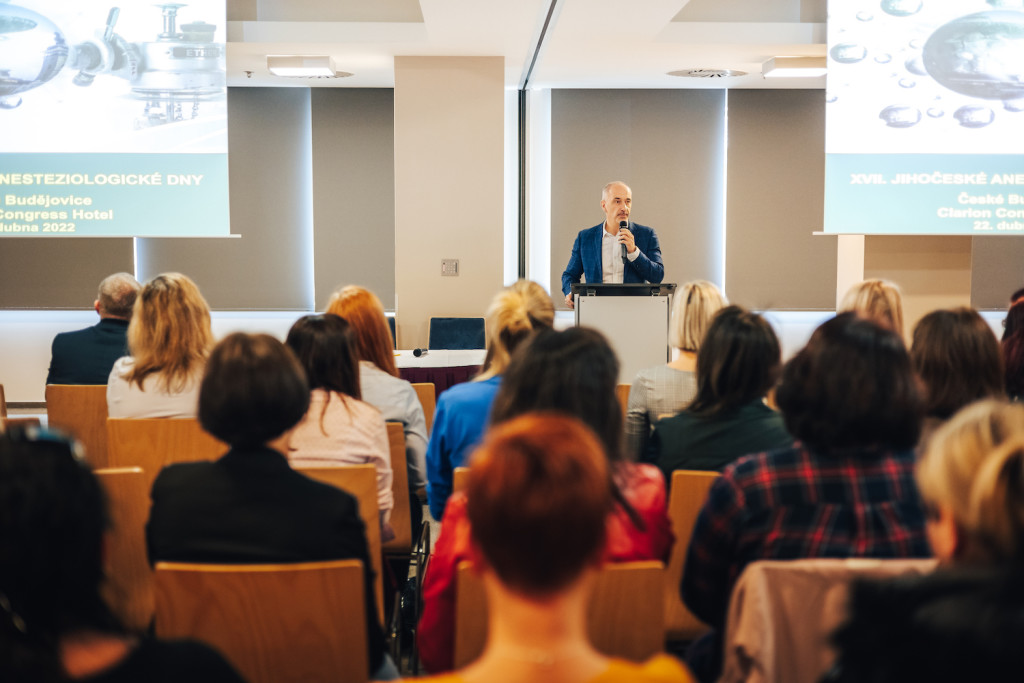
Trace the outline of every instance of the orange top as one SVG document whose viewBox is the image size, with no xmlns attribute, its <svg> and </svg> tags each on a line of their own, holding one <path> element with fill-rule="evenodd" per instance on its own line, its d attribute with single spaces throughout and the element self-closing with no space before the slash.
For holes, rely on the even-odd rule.
<svg viewBox="0 0 1024 683">
<path fill-rule="evenodd" d="M 676 659 L 668 655 L 662 654 L 653 657 L 642 664 L 638 664 L 620 659 L 610 659 L 608 668 L 603 673 L 592 679 L 588 683 L 694 683 L 695 680 L 688 670 Z M 457 672 L 415 680 L 431 683 L 464 683 L 464 679 Z"/>
</svg>

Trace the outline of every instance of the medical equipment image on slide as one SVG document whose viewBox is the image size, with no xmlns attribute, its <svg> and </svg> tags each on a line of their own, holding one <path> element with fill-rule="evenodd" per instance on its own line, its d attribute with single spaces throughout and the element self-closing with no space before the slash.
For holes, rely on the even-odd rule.
<svg viewBox="0 0 1024 683">
<path fill-rule="evenodd" d="M 224 24 L 224 1 L 199 0 L 191 3 L 158 3 L 123 0 L 115 7 L 110 0 L 0 0 L 0 152 L 102 151 L 189 152 L 226 152 L 226 96 Z M 128 135 L 160 127 L 176 127 L 193 123 L 185 136 L 164 134 Z M 195 124 L 208 117 L 204 126 Z"/>
<path fill-rule="evenodd" d="M 1020 0 L 881 0 L 867 1 L 831 0 L 829 5 L 828 44 L 829 68 L 826 100 L 828 108 L 827 151 L 832 152 L 935 152 L 938 148 L 951 153 L 1019 153 L 1024 142 L 1024 3 Z"/>
</svg>

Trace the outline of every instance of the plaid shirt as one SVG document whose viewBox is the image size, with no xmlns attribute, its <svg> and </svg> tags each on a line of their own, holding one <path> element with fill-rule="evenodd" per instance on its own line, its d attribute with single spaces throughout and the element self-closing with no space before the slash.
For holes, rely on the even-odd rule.
<svg viewBox="0 0 1024 683">
<path fill-rule="evenodd" d="M 688 553 L 681 588 L 683 601 L 696 616 L 722 631 L 732 587 L 747 564 L 760 559 L 791 559 L 821 557 L 856 557 L 899 558 L 932 556 L 925 533 L 925 516 L 913 476 L 914 458 L 913 450 L 854 449 L 824 456 L 814 453 L 798 442 L 794 447 L 744 457 L 729 465 L 713 486 L 697 520 Z"/>
</svg>

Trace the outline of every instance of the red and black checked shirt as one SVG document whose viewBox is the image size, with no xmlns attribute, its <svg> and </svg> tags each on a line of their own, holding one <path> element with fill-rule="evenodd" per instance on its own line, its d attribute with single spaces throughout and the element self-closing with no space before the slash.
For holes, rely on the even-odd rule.
<svg viewBox="0 0 1024 683">
<path fill-rule="evenodd" d="M 825 456 L 814 453 L 798 443 L 794 447 L 744 457 L 729 465 L 713 486 L 697 520 L 688 553 L 681 588 L 683 601 L 697 617 L 722 631 L 732 586 L 747 564 L 760 559 L 791 559 L 821 557 L 864 557 L 887 558 L 927 557 L 931 555 L 925 532 L 925 516 L 913 476 L 914 454 L 912 450 L 855 449 Z"/>
</svg>

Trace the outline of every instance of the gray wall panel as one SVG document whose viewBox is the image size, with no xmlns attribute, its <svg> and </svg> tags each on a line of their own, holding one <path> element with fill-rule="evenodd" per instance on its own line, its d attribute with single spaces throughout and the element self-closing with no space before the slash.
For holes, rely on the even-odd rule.
<svg viewBox="0 0 1024 683">
<path fill-rule="evenodd" d="M 724 90 L 554 90 L 551 101 L 551 281 L 557 303 L 561 277 L 578 231 L 601 222 L 600 190 L 609 180 L 623 180 L 633 188 L 633 219 L 658 231 L 666 269 L 665 282 L 680 282 L 701 278 L 721 283 L 724 137 Z"/>
<path fill-rule="evenodd" d="M 979 309 L 1005 309 L 1012 293 L 1024 286 L 1024 237 L 973 237 L 972 242 L 971 305 Z"/>
<path fill-rule="evenodd" d="M 729 90 L 729 136 L 726 256 L 726 289 L 731 302 L 758 309 L 835 309 L 837 244 L 834 236 L 813 236 L 823 225 L 825 101 L 822 90 Z"/>
<path fill-rule="evenodd" d="M 317 310 L 323 310 L 331 293 L 342 284 L 358 284 L 375 292 L 389 311 L 395 308 L 395 179 L 394 156 L 394 91 L 389 89 L 318 88 L 311 91 L 314 238 L 316 301 Z"/>
<path fill-rule="evenodd" d="M 108 275 L 117 272 L 133 272 L 133 246 L 131 238 L 5 238 L 0 238 L 0 309 L 91 309 L 99 282 Z"/>
</svg>

